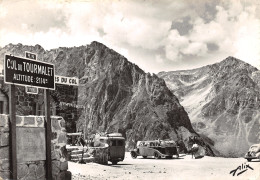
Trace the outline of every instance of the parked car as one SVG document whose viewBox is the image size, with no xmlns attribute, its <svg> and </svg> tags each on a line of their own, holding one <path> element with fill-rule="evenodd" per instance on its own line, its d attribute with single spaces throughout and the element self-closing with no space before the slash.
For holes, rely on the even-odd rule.
<svg viewBox="0 0 260 180">
<path fill-rule="evenodd" d="M 112 133 L 104 136 L 101 136 L 99 140 L 100 140 L 100 142 L 108 144 L 108 161 L 111 161 L 113 165 L 117 164 L 119 161 L 123 161 L 125 156 L 125 138 L 121 135 L 123 134 L 117 133 Z"/>
<path fill-rule="evenodd" d="M 260 161 L 260 144 L 253 144 L 249 149 L 249 151 L 245 154 L 244 158 L 248 160 L 246 161 L 251 161 L 253 159 L 259 159 Z"/>
<path fill-rule="evenodd" d="M 138 140 L 136 149 L 135 149 L 130 152 L 133 159 L 137 158 L 137 156 L 143 156 L 143 158 L 147 158 L 149 156 L 154 156 L 154 158 L 159 159 L 162 157 L 165 158 L 172 158 L 174 154 L 178 159 L 179 155 L 179 152 L 178 147 L 174 141 L 155 140 L 153 141 L 139 141 Z"/>
</svg>

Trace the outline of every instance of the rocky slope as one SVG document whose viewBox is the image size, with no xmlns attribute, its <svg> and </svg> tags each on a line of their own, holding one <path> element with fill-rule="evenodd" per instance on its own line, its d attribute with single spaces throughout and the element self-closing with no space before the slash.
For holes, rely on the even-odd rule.
<svg viewBox="0 0 260 180">
<path fill-rule="evenodd" d="M 17 55 L 24 56 L 24 51 L 28 51 L 37 53 L 40 60 L 55 63 L 55 72 L 57 75 L 70 76 L 76 76 L 80 78 L 78 104 L 84 105 L 85 109 L 82 113 L 77 123 L 77 130 L 81 131 L 85 128 L 89 134 L 99 132 L 120 132 L 127 138 L 127 147 L 132 148 L 135 144 L 137 140 L 165 139 L 170 138 L 180 142 L 181 146 L 183 141 L 187 145 L 189 137 L 197 135 L 191 125 L 188 115 L 177 99 L 167 87 L 163 79 L 158 78 L 156 75 L 147 74 L 137 66 L 131 63 L 125 58 L 111 49 L 97 42 L 94 42 L 89 45 L 85 46 L 69 48 L 59 48 L 46 51 L 38 45 L 32 46 L 14 45 L 10 44 L 0 50 L 0 57 L 2 58 L 4 53 L 8 52 Z M 209 146 L 205 144 L 201 138 L 200 143 L 207 147 L 207 153 L 212 155 L 213 153 Z"/>
<path fill-rule="evenodd" d="M 189 115 L 193 127 L 198 133 L 206 136 L 214 141 L 214 147 L 225 156 L 241 156 L 246 152 L 251 144 L 260 142 L 260 71 L 256 68 L 244 62 L 233 57 L 229 57 L 218 63 L 193 70 L 189 70 L 170 72 L 161 72 L 157 75 L 164 79 L 167 85 L 178 98 Z"/>
</svg>

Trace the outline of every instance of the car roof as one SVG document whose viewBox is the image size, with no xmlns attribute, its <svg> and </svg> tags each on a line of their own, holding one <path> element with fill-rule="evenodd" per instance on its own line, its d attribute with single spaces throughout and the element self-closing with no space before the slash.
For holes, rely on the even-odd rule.
<svg viewBox="0 0 260 180">
<path fill-rule="evenodd" d="M 109 137 L 105 136 L 101 136 L 100 139 L 115 139 L 124 140 L 126 138 L 122 137 L 110 137 L 112 136 Z"/>
<path fill-rule="evenodd" d="M 260 144 L 254 144 L 250 146 L 252 147 L 257 146 L 255 147 L 260 147 Z"/>
<path fill-rule="evenodd" d="M 81 131 L 80 133 L 67 133 L 67 136 L 81 136 L 82 135 Z"/>
<path fill-rule="evenodd" d="M 149 140 L 145 141 L 146 140 L 142 141 L 137 141 L 137 143 L 140 142 L 138 143 L 143 142 L 148 142 L 146 143 L 155 142 L 160 142 L 158 141 L 165 142 L 171 142 L 175 143 L 175 141 L 171 140 Z"/>
</svg>

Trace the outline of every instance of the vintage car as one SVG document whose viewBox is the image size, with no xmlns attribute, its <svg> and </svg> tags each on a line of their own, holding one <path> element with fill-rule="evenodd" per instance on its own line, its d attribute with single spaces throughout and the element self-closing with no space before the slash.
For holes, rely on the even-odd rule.
<svg viewBox="0 0 260 180">
<path fill-rule="evenodd" d="M 260 161 L 260 144 L 253 144 L 249 149 L 249 151 L 245 154 L 244 158 L 248 160 L 249 161 L 251 161 L 253 159 L 259 159 Z"/>
<path fill-rule="evenodd" d="M 143 156 L 143 158 L 147 158 L 149 156 L 153 156 L 157 159 L 160 159 L 161 157 L 168 158 L 172 158 L 174 154 L 178 158 L 179 156 L 178 147 L 174 141 L 155 140 L 153 141 L 139 141 L 138 140 L 136 149 L 135 149 L 130 152 L 133 159 L 137 158 L 137 156 Z"/>
</svg>

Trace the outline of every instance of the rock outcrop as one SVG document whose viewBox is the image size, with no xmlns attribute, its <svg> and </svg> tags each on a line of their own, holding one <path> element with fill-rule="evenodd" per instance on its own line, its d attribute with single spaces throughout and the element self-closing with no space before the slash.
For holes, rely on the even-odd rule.
<svg viewBox="0 0 260 180">
<path fill-rule="evenodd" d="M 162 72 L 157 75 L 164 79 L 167 85 L 178 98 L 189 115 L 192 125 L 196 132 L 213 140 L 214 147 L 225 156 L 232 157 L 242 156 L 248 149 L 251 144 L 260 142 L 260 74 L 258 69 L 244 62 L 233 57 L 229 57 L 218 63 L 193 70 L 189 70 L 168 72 Z"/>
</svg>

